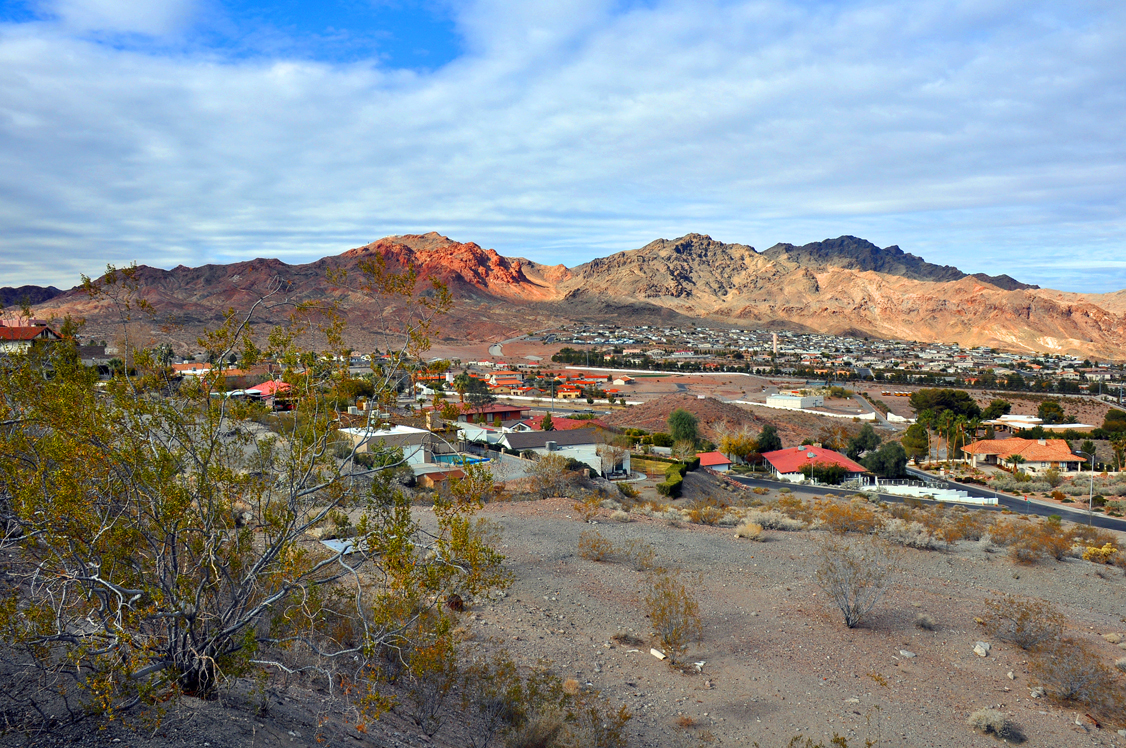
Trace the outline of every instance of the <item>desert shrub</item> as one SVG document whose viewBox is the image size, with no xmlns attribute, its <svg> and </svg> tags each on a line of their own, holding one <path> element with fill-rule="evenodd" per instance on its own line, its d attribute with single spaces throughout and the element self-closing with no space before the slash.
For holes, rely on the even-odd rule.
<svg viewBox="0 0 1126 748">
<path fill-rule="evenodd" d="M 589 522 L 596 517 L 601 505 L 601 500 L 599 494 L 590 494 L 583 497 L 573 503 L 572 507 L 579 517 L 584 522 Z"/>
<path fill-rule="evenodd" d="M 812 503 L 808 503 L 790 493 L 788 493 L 789 489 L 784 489 L 779 493 L 783 493 L 775 504 L 775 509 L 787 515 L 800 520 L 807 525 L 812 523 L 816 515 L 815 508 Z"/>
<path fill-rule="evenodd" d="M 691 643 L 702 640 L 703 630 L 699 612 L 699 604 L 691 590 L 676 571 L 661 569 L 653 572 L 647 577 L 644 598 L 645 607 L 655 634 L 661 646 L 671 661 L 676 662 Z"/>
<path fill-rule="evenodd" d="M 713 526 L 719 523 L 726 511 L 728 505 L 712 497 L 707 497 L 693 501 L 686 511 L 687 518 L 691 523 Z"/>
<path fill-rule="evenodd" d="M 885 542 L 872 537 L 848 541 L 831 536 L 824 541 L 818 554 L 819 564 L 815 574 L 818 585 L 825 591 L 832 604 L 843 614 L 846 626 L 853 628 L 857 626 L 879 601 L 893 582 L 895 557 L 891 547 Z"/>
<path fill-rule="evenodd" d="M 804 529 L 805 523 L 780 512 L 772 510 L 751 510 L 744 518 L 746 522 L 761 525 L 764 529 L 786 531 L 798 531 Z"/>
<path fill-rule="evenodd" d="M 634 566 L 637 571 L 646 571 L 652 567 L 656 557 L 656 552 L 652 545 L 640 539 L 632 538 L 626 541 L 622 546 L 619 553 Z"/>
<path fill-rule="evenodd" d="M 936 619 L 929 614 L 921 612 L 916 615 L 914 624 L 918 629 L 929 631 L 934 631 L 937 627 Z"/>
<path fill-rule="evenodd" d="M 1061 635 L 1065 619 L 1049 602 L 1035 599 L 1024 599 L 1009 595 L 1003 595 L 986 601 L 987 612 L 984 617 L 986 629 L 998 639 L 1012 643 L 1025 650 L 1032 650 L 1042 646 Z"/>
<path fill-rule="evenodd" d="M 639 496 L 639 493 L 635 487 L 628 483 L 623 481 L 618 481 L 615 485 L 618 491 L 624 498 L 635 499 Z"/>
<path fill-rule="evenodd" d="M 1018 737 L 1018 731 L 1003 712 L 989 708 L 983 708 L 972 713 L 967 720 L 967 725 L 977 732 L 1010 742 L 1023 742 L 1023 736 Z"/>
<path fill-rule="evenodd" d="M 580 535 L 578 546 L 578 554 L 585 559 L 595 561 L 606 561 L 613 555 L 614 549 L 612 542 L 594 530 L 585 530 Z"/>
<path fill-rule="evenodd" d="M 1115 661 L 1115 666 L 1119 671 L 1126 672 L 1126 658 L 1120 658 Z"/>
<path fill-rule="evenodd" d="M 610 519 L 616 522 L 626 523 L 631 521 L 630 513 L 619 509 L 611 513 Z"/>
<path fill-rule="evenodd" d="M 542 498 L 549 498 L 568 495 L 574 479 L 574 472 L 567 470 L 567 459 L 555 452 L 543 455 L 538 455 L 529 467 L 529 474 L 532 480 L 533 490 Z"/>
<path fill-rule="evenodd" d="M 596 748 L 625 748 L 624 728 L 632 715 L 624 706 L 615 708 L 596 691 L 583 690 L 574 679 L 563 680 L 543 665 L 529 669 L 518 668 L 505 651 L 476 662 L 465 668 L 460 685 L 462 713 L 476 717 L 459 722 L 459 738 L 471 748 L 483 748 L 495 744 L 494 737 L 503 736 L 505 745 L 511 748 L 576 748 L 580 746 L 592 746 Z"/>
<path fill-rule="evenodd" d="M 821 505 L 819 514 L 821 519 L 831 532 L 838 534 L 855 533 L 870 534 L 880 527 L 881 521 L 878 515 L 861 502 L 855 502 L 843 503 L 830 500 Z"/>
<path fill-rule="evenodd" d="M 1048 696 L 1061 703 L 1081 705 L 1101 716 L 1119 722 L 1126 718 L 1126 706 L 1120 681 L 1112 669 L 1105 665 L 1089 643 L 1080 640 L 1062 639 L 1040 649 L 1030 660 L 1030 670 L 1035 680 L 1043 686 Z"/>
<path fill-rule="evenodd" d="M 940 542 L 925 525 L 917 521 L 906 521 L 902 519 L 892 519 L 885 524 L 880 534 L 886 540 L 897 545 L 924 550 L 934 550 L 940 548 Z"/>
<path fill-rule="evenodd" d="M 1091 526 L 1085 525 L 1074 525 L 1070 529 L 1068 533 L 1074 544 L 1085 546 L 1101 547 L 1108 544 L 1116 545 L 1118 541 L 1117 535 L 1109 531 Z"/>
<path fill-rule="evenodd" d="M 738 538 L 744 538 L 752 540 L 760 540 L 764 539 L 764 529 L 762 525 L 751 522 L 745 522 L 736 528 L 735 535 Z"/>
<path fill-rule="evenodd" d="M 769 489 L 762 487 L 756 487 L 752 489 L 753 493 L 757 495 L 765 495 L 769 493 Z"/>
<path fill-rule="evenodd" d="M 1112 558 L 1117 552 L 1117 548 L 1111 544 L 1108 543 L 1101 547 L 1096 547 L 1090 546 L 1085 549 L 1082 555 L 1083 560 L 1103 564 L 1110 564 Z"/>
<path fill-rule="evenodd" d="M 984 537 L 987 531 L 987 521 L 983 513 L 976 511 L 967 511 L 959 513 L 952 521 L 965 540 L 977 541 Z"/>
</svg>

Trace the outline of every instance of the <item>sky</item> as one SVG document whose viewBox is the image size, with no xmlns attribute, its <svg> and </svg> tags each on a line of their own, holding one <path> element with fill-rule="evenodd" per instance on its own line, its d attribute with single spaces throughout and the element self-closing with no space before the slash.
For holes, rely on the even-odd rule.
<svg viewBox="0 0 1126 748">
<path fill-rule="evenodd" d="M 1069 291 L 1100 292 L 1126 288 L 1126 8 L 1120 0 L 554 0 L 550 3 L 475 0 L 0 0 L 0 285 L 73 285 L 113 263 L 171 268 L 267 257 L 304 263 L 391 235 L 432 231 L 542 263 L 573 264 L 692 232 L 766 249 L 777 242 L 804 243 L 849 234 L 971 272 L 1008 273 L 1020 280 Z"/>
</svg>

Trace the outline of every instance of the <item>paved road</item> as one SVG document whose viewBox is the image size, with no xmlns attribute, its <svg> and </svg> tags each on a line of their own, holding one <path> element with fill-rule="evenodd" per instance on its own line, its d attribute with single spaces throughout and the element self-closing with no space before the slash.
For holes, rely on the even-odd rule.
<svg viewBox="0 0 1126 748">
<path fill-rule="evenodd" d="M 976 486 L 945 482 L 952 488 L 965 491 L 972 496 L 997 497 L 999 502 L 998 507 L 986 506 L 962 505 L 968 507 L 999 511 L 1003 507 L 1015 512 L 1043 516 L 1058 514 L 1069 521 L 1086 524 L 1088 520 L 1087 513 L 1044 504 L 1036 501 L 1027 502 L 1018 498 Z M 755 487 L 759 486 L 776 489 L 786 485 L 796 494 L 810 496 L 823 496 L 827 494 L 850 497 L 858 492 L 854 489 L 843 489 L 824 486 L 811 486 L 800 484 L 785 484 L 775 481 L 729 474 L 735 480 L 745 485 Z M 1091 516 L 1091 524 L 1097 527 L 1126 532 L 1126 521 L 1112 518 L 1096 513 Z M 879 493 L 879 499 L 903 503 L 908 497 Z M 918 477 L 924 476 L 929 480 L 937 480 L 932 476 L 908 469 Z M 920 499 L 918 500 L 928 504 L 949 503 Z"/>
<path fill-rule="evenodd" d="M 854 393 L 852 399 L 857 402 L 863 412 L 870 412 L 875 413 L 876 420 L 885 427 L 899 431 L 902 427 L 898 425 L 890 423 L 883 414 L 872 405 L 868 400 L 858 393 Z"/>
<path fill-rule="evenodd" d="M 1028 501 L 1014 496 L 976 485 L 943 480 L 919 470 L 908 468 L 908 472 L 916 477 L 938 481 L 953 489 L 965 491 L 969 496 L 998 498 L 999 506 L 1018 512 L 1046 516 L 1057 514 L 1070 521 L 1122 532 L 1126 532 L 1126 520 L 1117 519 L 1098 513 L 1089 514 L 1084 510 L 1064 508 L 1054 504 L 1048 504 L 1034 499 Z"/>
</svg>

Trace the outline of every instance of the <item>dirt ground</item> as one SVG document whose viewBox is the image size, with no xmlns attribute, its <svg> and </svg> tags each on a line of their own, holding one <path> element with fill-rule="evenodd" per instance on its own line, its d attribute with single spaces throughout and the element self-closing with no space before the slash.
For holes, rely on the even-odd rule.
<svg viewBox="0 0 1126 748">
<path fill-rule="evenodd" d="M 1051 747 L 1126 746 L 1115 730 L 1076 725 L 1077 712 L 1031 696 L 1026 654 L 990 637 L 976 622 L 987 598 L 1000 592 L 1050 600 L 1066 615 L 1071 634 L 1091 641 L 1108 663 L 1126 654 L 1099 635 L 1126 632 L 1122 601 L 1126 583 L 1121 570 L 1077 560 L 1018 566 L 983 542 L 957 542 L 949 552 L 904 549 L 896 585 L 859 628 L 849 630 L 813 580 L 823 531 L 767 532 L 764 543 L 736 538 L 733 528 L 686 524 L 631 512 L 627 522 L 614 521 L 605 507 L 587 524 L 571 499 L 488 504 L 482 514 L 502 531 L 500 545 L 516 581 L 502 597 L 472 603 L 465 618 L 478 647 L 505 647 L 523 664 L 550 659 L 557 674 L 601 691 L 612 704 L 625 703 L 634 716 L 627 726 L 630 746 L 786 746 L 796 734 L 827 742 L 838 733 L 851 745 L 962 747 L 995 745 L 997 741 L 974 733 L 964 724 L 969 713 L 986 706 L 1002 710 L 1027 737 L 1026 745 Z M 296 683 L 260 694 L 228 694 L 219 702 L 184 701 L 156 731 L 136 732 L 115 728 L 41 737 L 30 744 L 10 735 L 4 744 L 139 746 L 270 746 L 274 745 L 461 746 L 461 718 L 453 708 L 433 740 L 423 737 L 395 710 L 359 734 L 349 713 L 323 691 Z M 689 675 L 650 655 L 653 640 L 641 599 L 644 573 L 623 562 L 593 562 L 577 555 L 579 535 L 594 530 L 618 547 L 633 539 L 653 546 L 657 564 L 682 569 L 700 603 L 704 639 L 688 650 Z M 720 492 L 729 500 L 778 498 L 741 492 L 701 475 L 689 474 L 687 499 Z M 917 628 L 914 619 L 922 612 L 936 619 L 934 631 Z M 978 640 L 993 644 L 987 658 L 973 654 Z M 619 644 L 615 635 L 635 636 L 640 644 Z"/>
</svg>

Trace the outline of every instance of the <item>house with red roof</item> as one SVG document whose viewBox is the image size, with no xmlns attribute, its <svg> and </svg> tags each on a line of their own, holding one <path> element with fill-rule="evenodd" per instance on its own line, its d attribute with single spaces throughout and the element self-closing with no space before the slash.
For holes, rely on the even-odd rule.
<svg viewBox="0 0 1126 748">
<path fill-rule="evenodd" d="M 0 353 L 26 352 L 34 344 L 57 341 L 63 339 L 60 335 L 45 324 L 38 324 L 30 326 L 7 326 L 0 322 Z"/>
<path fill-rule="evenodd" d="M 1018 455 L 1024 461 L 1019 464 L 1019 469 L 1031 473 L 1039 473 L 1054 468 L 1062 472 L 1079 470 L 1086 458 L 1073 453 L 1064 439 L 1026 439 L 1012 436 L 1012 438 L 984 440 L 972 443 L 962 448 L 973 468 L 982 465 L 997 465 L 1009 462 L 1009 456 Z"/>
<path fill-rule="evenodd" d="M 803 446 L 763 453 L 762 457 L 767 461 L 776 477 L 792 482 L 805 482 L 807 479 L 801 468 L 806 465 L 838 465 L 846 470 L 849 479 L 858 478 L 868 471 L 865 467 L 834 451 L 821 447 L 803 444 Z"/>
<path fill-rule="evenodd" d="M 728 472 L 732 461 L 720 452 L 704 452 L 696 455 L 700 460 L 700 466 L 710 468 L 718 472 Z"/>
</svg>

